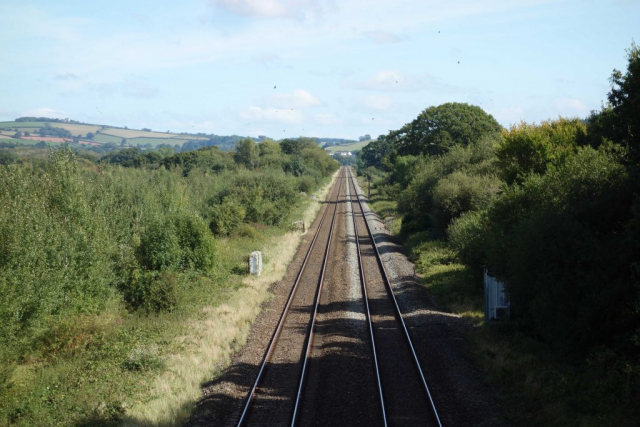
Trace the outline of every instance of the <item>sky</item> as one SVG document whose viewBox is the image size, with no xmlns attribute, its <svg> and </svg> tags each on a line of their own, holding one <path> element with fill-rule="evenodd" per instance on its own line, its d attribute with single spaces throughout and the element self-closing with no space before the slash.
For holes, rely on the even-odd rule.
<svg viewBox="0 0 640 427">
<path fill-rule="evenodd" d="M 413 120 L 424 109 L 447 102 L 463 102 L 480 106 L 506 127 L 523 121 L 534 122 L 560 117 L 584 117 L 601 107 L 610 88 L 609 79 L 614 68 L 626 69 L 626 51 L 634 40 L 640 44 L 640 0 L 206 0 L 156 1 L 107 0 L 85 1 L 1 1 L 0 11 L 0 121 L 26 116 L 65 118 L 91 123 L 177 132 L 199 132 L 280 138 L 306 136 L 356 139 L 366 133 L 374 137 L 396 129 Z"/>
</svg>

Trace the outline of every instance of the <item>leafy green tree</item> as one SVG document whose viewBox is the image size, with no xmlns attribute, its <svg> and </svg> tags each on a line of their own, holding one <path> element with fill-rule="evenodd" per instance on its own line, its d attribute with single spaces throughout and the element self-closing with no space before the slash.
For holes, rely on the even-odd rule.
<svg viewBox="0 0 640 427">
<path fill-rule="evenodd" d="M 382 135 L 376 140 L 371 142 L 358 153 L 358 158 L 362 159 L 364 166 L 369 167 L 383 168 L 383 159 L 388 158 L 386 159 L 392 158 L 396 153 L 396 148 L 393 142 L 393 139 Z"/>
<path fill-rule="evenodd" d="M 456 144 L 464 146 L 479 140 L 485 136 L 497 135 L 501 132 L 502 128 L 494 118 L 479 107 L 463 103 L 446 103 L 439 106 L 427 108 L 414 120 L 409 124 L 405 126 L 393 137 L 397 138 L 395 142 L 397 150 L 400 155 L 416 155 L 421 154 L 436 155 L 444 153 L 450 148 Z"/>
<path fill-rule="evenodd" d="M 587 144 L 587 127 L 580 119 L 561 119 L 543 122 L 539 125 L 522 123 L 512 126 L 508 131 L 503 131 L 503 140 L 496 149 L 497 163 L 503 179 L 509 183 L 522 182 L 530 173 L 542 174 L 551 166 L 557 167 L 565 161 L 567 157 L 575 153 L 580 145 Z"/>
<path fill-rule="evenodd" d="M 245 166 L 248 169 L 253 169 L 258 166 L 258 162 L 259 150 L 254 141 L 249 138 L 247 138 L 240 141 L 236 144 L 236 152 L 234 158 L 236 164 Z"/>
<path fill-rule="evenodd" d="M 0 165 L 9 165 L 16 162 L 18 158 L 13 151 L 4 149 L 0 149 Z"/>
<path fill-rule="evenodd" d="M 296 155 L 301 153 L 304 148 L 313 146 L 317 146 L 317 141 L 313 138 L 300 137 L 296 139 L 285 139 L 280 142 L 281 148 L 284 153 L 291 155 Z"/>
<path fill-rule="evenodd" d="M 282 152 L 280 144 L 274 141 L 265 139 L 260 143 L 258 144 L 259 154 L 259 163 L 261 168 L 283 169 L 287 159 L 283 152 Z"/>
<path fill-rule="evenodd" d="M 596 138 L 601 140 L 605 138 L 611 141 L 622 144 L 630 150 L 630 156 L 636 164 L 640 162 L 640 49 L 634 42 L 627 51 L 627 69 L 625 74 L 618 70 L 614 70 L 610 79 L 612 87 L 608 95 L 608 105 L 604 107 L 601 113 L 593 113 L 589 120 L 589 132 Z M 600 140 L 594 143 L 599 144 Z"/>
</svg>

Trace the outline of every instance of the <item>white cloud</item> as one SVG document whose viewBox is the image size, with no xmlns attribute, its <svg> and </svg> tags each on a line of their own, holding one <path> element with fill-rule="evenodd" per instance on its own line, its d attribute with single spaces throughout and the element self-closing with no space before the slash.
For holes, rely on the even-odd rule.
<svg viewBox="0 0 640 427">
<path fill-rule="evenodd" d="M 157 88 L 152 86 L 140 79 L 133 80 L 128 80 L 124 82 L 121 86 L 121 90 L 124 95 L 128 97 L 134 98 L 147 99 L 157 96 L 161 91 Z"/>
<path fill-rule="evenodd" d="M 384 70 L 379 72 L 374 76 L 366 80 L 363 85 L 364 88 L 383 90 L 388 89 L 393 89 L 398 88 L 400 84 L 404 85 L 406 83 L 403 76 L 401 72 L 393 70 Z"/>
<path fill-rule="evenodd" d="M 314 116 L 314 120 L 317 124 L 329 126 L 341 125 L 344 121 L 339 117 L 331 113 L 326 114 L 317 114 Z"/>
<path fill-rule="evenodd" d="M 274 105 L 281 108 L 306 108 L 321 105 L 322 103 L 319 99 L 303 89 L 298 89 L 290 93 L 283 93 L 274 95 L 271 100 Z"/>
<path fill-rule="evenodd" d="M 391 97 L 385 96 L 372 95 L 364 98 L 363 101 L 363 105 L 367 108 L 371 110 L 378 111 L 386 111 L 395 107 L 395 103 Z"/>
<path fill-rule="evenodd" d="M 54 76 L 54 80 L 60 80 L 64 81 L 69 80 L 79 80 L 80 78 L 76 74 L 68 72 L 69 73 L 64 73 L 58 74 Z"/>
<path fill-rule="evenodd" d="M 557 110 L 557 114 L 564 116 L 568 116 L 572 117 L 574 116 L 583 117 L 587 116 L 590 112 L 590 110 L 583 101 L 575 98 L 559 98 L 552 101 L 552 106 Z"/>
<path fill-rule="evenodd" d="M 270 108 L 263 108 L 255 106 L 252 106 L 247 109 L 243 110 L 240 115 L 243 119 L 251 121 L 270 122 L 293 123 L 300 123 L 304 118 L 303 113 L 298 110 L 293 110 Z"/>
<path fill-rule="evenodd" d="M 252 60 L 261 64 L 265 66 L 268 66 L 274 63 L 278 63 L 281 59 L 277 54 L 267 53 L 261 53 L 263 54 L 256 55 L 252 57 Z"/>
<path fill-rule="evenodd" d="M 409 92 L 428 91 L 445 93 L 449 95 L 454 94 L 473 92 L 473 90 L 464 90 L 460 87 L 446 82 L 439 78 L 428 73 L 424 73 L 405 76 L 402 72 L 395 70 L 382 70 L 373 76 L 360 80 L 349 80 L 344 82 L 343 86 L 350 88 L 362 90 L 392 92 Z"/>
<path fill-rule="evenodd" d="M 41 107 L 43 108 L 39 108 L 25 112 L 21 114 L 22 116 L 39 117 L 43 117 L 59 119 L 67 118 L 69 116 L 63 111 L 45 107 Z"/>
<path fill-rule="evenodd" d="M 363 34 L 368 38 L 378 44 L 396 43 L 400 42 L 404 39 L 390 32 L 385 31 L 381 30 L 373 30 L 371 31 L 365 31 Z"/>
<path fill-rule="evenodd" d="M 525 109 L 519 106 L 511 105 L 511 106 L 500 108 L 495 111 L 491 109 L 486 110 L 499 122 L 504 126 L 510 126 L 514 124 L 520 123 L 525 117 Z"/>
<path fill-rule="evenodd" d="M 214 5 L 228 10 L 234 13 L 249 16 L 254 16 L 266 18 L 303 18 L 316 15 L 321 15 L 324 10 L 321 0 L 211 0 Z"/>
</svg>

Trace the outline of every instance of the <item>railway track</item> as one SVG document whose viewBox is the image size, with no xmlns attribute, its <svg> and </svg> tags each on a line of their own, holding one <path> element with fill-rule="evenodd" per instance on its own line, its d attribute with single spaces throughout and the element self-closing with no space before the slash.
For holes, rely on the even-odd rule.
<svg viewBox="0 0 640 427">
<path fill-rule="evenodd" d="M 377 381 L 382 410 L 381 416 L 384 425 L 421 425 L 442 427 L 438 413 L 406 325 L 403 318 L 372 232 L 362 205 L 361 196 L 357 191 L 350 169 L 347 173 L 347 181 L 349 188 L 352 218 L 354 226 L 362 290 Z"/>
<path fill-rule="evenodd" d="M 371 349 L 360 367 L 364 377 L 361 390 L 356 390 L 356 394 L 371 394 L 371 410 L 377 414 L 357 419 L 356 425 L 382 425 L 386 426 L 407 425 L 442 426 L 427 384 L 389 281 L 352 176 L 349 169 L 343 168 L 329 197 L 316 231 L 299 270 L 277 325 L 267 347 L 257 376 L 243 406 L 237 425 L 267 426 L 276 425 L 343 425 L 339 411 L 322 420 L 323 411 L 312 412 L 317 400 L 327 398 L 326 393 L 334 393 L 344 388 L 358 388 L 358 384 L 334 384 L 330 392 L 311 384 L 315 390 L 308 393 L 306 385 L 318 378 L 317 373 L 309 379 L 309 366 L 322 364 L 321 358 L 310 359 L 316 353 L 323 352 L 313 344 L 319 309 L 331 310 L 321 306 L 324 287 L 336 286 L 331 280 L 334 276 L 325 277 L 338 212 L 344 221 L 352 221 L 354 236 L 346 236 L 345 240 L 355 239 L 362 299 L 359 304 L 365 320 L 358 325 L 361 344 Z M 325 370 L 336 369 L 336 360 L 326 364 Z M 353 396 L 353 390 L 349 390 L 344 397 Z M 348 421 L 353 424 L 354 416 Z"/>
<path fill-rule="evenodd" d="M 326 265 L 334 229 L 340 194 L 344 183 L 345 173 L 343 169 L 338 177 L 337 182 L 326 201 L 327 205 L 299 271 L 273 335 L 270 340 L 255 381 L 248 395 L 237 425 L 280 426 L 290 424 L 294 426 L 304 384 L 306 368 L 313 340 L 314 325 L 322 292 Z"/>
</svg>

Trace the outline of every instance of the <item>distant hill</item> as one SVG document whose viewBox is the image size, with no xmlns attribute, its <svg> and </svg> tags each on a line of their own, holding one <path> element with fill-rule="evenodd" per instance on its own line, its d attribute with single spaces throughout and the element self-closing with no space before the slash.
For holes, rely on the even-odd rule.
<svg viewBox="0 0 640 427">
<path fill-rule="evenodd" d="M 0 144 L 5 143 L 32 145 L 42 142 L 52 145 L 69 144 L 73 146 L 102 151 L 106 151 L 127 147 L 137 147 L 143 149 L 152 149 L 167 145 L 178 151 L 187 151 L 197 149 L 201 147 L 214 145 L 226 150 L 233 150 L 237 142 L 246 137 L 237 135 L 225 136 L 199 133 L 199 134 L 160 132 L 144 129 L 139 130 L 106 125 L 82 123 L 78 121 L 32 117 L 21 117 L 12 122 L 0 122 Z"/>
<path fill-rule="evenodd" d="M 366 141 L 354 142 L 349 144 L 337 145 L 332 146 L 328 147 L 325 147 L 327 151 L 331 153 L 340 152 L 345 152 L 349 151 L 351 152 L 360 150 L 371 142 L 371 139 Z"/>
<path fill-rule="evenodd" d="M 70 144 L 73 148 L 82 148 L 99 152 L 106 152 L 127 147 L 136 147 L 142 149 L 154 149 L 162 147 L 172 147 L 176 152 L 183 151 L 189 151 L 208 146 L 217 146 L 223 150 L 229 151 L 234 150 L 237 142 L 248 137 L 236 135 L 224 136 L 212 134 L 198 133 L 193 134 L 187 133 L 159 132 L 144 128 L 139 130 L 99 124 L 89 124 L 67 119 L 53 119 L 41 117 L 21 117 L 14 121 L 6 122 L 0 122 L 0 146 L 10 144 L 36 145 L 43 143 L 50 145 Z M 320 146 L 346 147 L 346 144 L 359 144 L 354 140 L 335 138 L 322 138 L 315 138 Z M 266 139 L 266 135 L 259 138 L 251 138 L 257 142 Z M 351 149 L 342 149 L 338 151 L 347 151 Z"/>
</svg>

